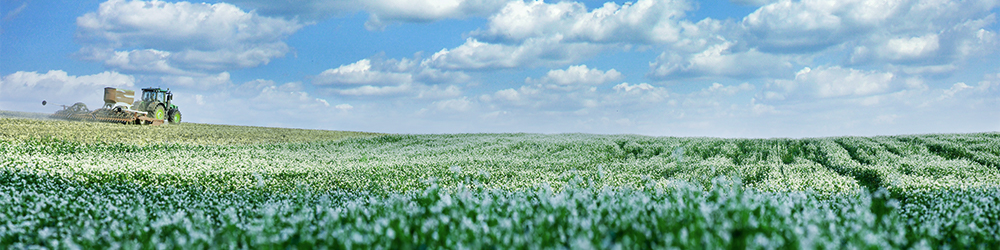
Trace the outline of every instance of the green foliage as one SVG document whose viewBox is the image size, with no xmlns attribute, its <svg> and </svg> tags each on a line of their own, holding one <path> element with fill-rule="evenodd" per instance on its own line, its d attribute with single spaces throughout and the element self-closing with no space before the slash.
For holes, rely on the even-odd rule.
<svg viewBox="0 0 1000 250">
<path fill-rule="evenodd" d="M 923 245 L 984 248 L 997 241 L 997 189 L 980 189 L 954 193 L 902 206 L 881 192 L 823 198 L 811 192 L 760 193 L 721 178 L 713 180 L 710 190 L 684 184 L 644 190 L 590 186 L 578 176 L 559 193 L 545 186 L 516 191 L 460 187 L 449 191 L 432 182 L 426 189 L 383 197 L 333 192 L 317 193 L 306 190 L 286 195 L 255 191 L 220 193 L 193 188 L 154 188 L 129 184 L 91 184 L 5 168 L 0 173 L 0 220 L 11 222 L 0 226 L 0 248 L 48 247 L 53 248 L 286 248 L 494 248 L 613 248 L 617 247 L 664 248 L 903 248 Z M 928 206 L 960 208 L 960 218 L 924 209 Z"/>
<path fill-rule="evenodd" d="M 450 247 L 454 246 L 512 248 L 540 246 L 544 248 L 610 248 L 614 246 L 705 248 L 837 248 L 984 247 L 996 243 L 1000 173 L 1000 133 L 787 139 L 723 139 L 571 134 L 554 135 L 518 134 L 390 135 L 345 132 L 186 124 L 157 127 L 26 119 L 0 118 L 0 247 L 98 248 L 281 247 L 289 246 L 350 248 L 374 245 L 389 248 Z"/>
</svg>

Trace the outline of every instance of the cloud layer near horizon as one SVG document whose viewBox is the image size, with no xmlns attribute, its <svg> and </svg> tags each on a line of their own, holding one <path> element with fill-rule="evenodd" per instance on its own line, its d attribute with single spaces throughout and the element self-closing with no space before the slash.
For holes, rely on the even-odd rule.
<svg viewBox="0 0 1000 250">
<path fill-rule="evenodd" d="M 760 137 L 850 135 L 990 131 L 1000 130 L 1000 63 L 995 57 L 1000 43 L 995 19 L 999 1 L 852 0 L 848 1 L 733 1 L 760 7 L 739 19 L 692 18 L 700 3 L 686 0 L 641 0 L 625 3 L 603 3 L 479 0 L 427 1 L 362 1 L 298 0 L 286 2 L 243 0 L 215 3 L 110 0 L 76 18 L 77 60 L 102 64 L 106 72 L 74 75 L 63 70 L 10 72 L 0 78 L 0 109 L 51 112 L 33 103 L 42 99 L 95 102 L 99 89 L 105 86 L 169 86 L 175 90 L 187 121 L 255 125 L 409 133 L 496 132 L 569 132 Z M 414 53 L 412 57 L 386 58 L 379 54 L 359 58 L 280 83 L 276 79 L 232 80 L 247 70 L 265 70 L 272 60 L 288 60 L 290 36 L 359 12 L 367 14 L 366 32 L 377 33 L 393 25 L 453 22 L 479 18 L 484 24 L 460 34 L 438 34 L 465 38 L 462 43 Z M 645 60 L 638 68 L 630 60 Z"/>
</svg>

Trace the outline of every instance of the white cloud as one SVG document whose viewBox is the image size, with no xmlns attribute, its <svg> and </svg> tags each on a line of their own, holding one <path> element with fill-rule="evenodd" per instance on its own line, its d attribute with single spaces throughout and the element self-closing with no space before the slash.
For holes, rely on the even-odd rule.
<svg viewBox="0 0 1000 250">
<path fill-rule="evenodd" d="M 289 111 L 294 110 L 298 112 L 306 112 L 318 110 L 329 106 L 328 102 L 322 99 L 316 98 L 312 96 L 307 92 L 301 91 L 294 91 L 282 90 L 281 86 L 269 86 L 261 90 L 258 96 L 248 99 L 250 106 L 256 110 L 267 111 L 285 110 Z"/>
<path fill-rule="evenodd" d="M 497 91 L 493 96 L 494 97 L 486 96 L 482 97 L 486 100 L 490 100 L 495 99 L 515 102 L 521 100 L 521 94 L 519 94 L 518 90 L 513 89 L 511 88 L 507 88 L 509 89 L 505 89 Z"/>
<path fill-rule="evenodd" d="M 782 0 L 730 0 L 730 2 L 743 5 L 756 6 L 761 6 L 781 1 Z"/>
<path fill-rule="evenodd" d="M 853 49 L 848 61 L 855 65 L 888 63 L 904 71 L 914 74 L 938 74 L 954 72 L 958 65 L 971 58 L 982 58 L 994 53 L 1000 44 L 1000 40 L 995 31 L 987 30 L 988 26 L 995 22 L 993 14 L 981 19 L 974 19 L 966 20 L 951 27 L 947 27 L 941 30 L 929 30 L 922 33 L 912 32 L 899 35 L 872 35 L 861 41 Z"/>
<path fill-rule="evenodd" d="M 462 90 L 460 87 L 453 85 L 448 85 L 447 87 L 443 87 L 440 85 L 432 85 L 432 86 L 424 88 L 418 91 L 416 98 L 421 99 L 436 99 L 454 97 L 458 96 L 462 94 Z"/>
<path fill-rule="evenodd" d="M 646 83 L 574 88 L 553 88 L 531 83 L 482 95 L 458 95 L 433 99 L 422 99 L 411 96 L 401 96 L 388 102 L 384 99 L 356 99 L 347 104 L 337 99 L 321 99 L 309 94 L 296 94 L 302 87 L 295 83 L 278 85 L 266 80 L 253 81 L 242 84 L 257 90 L 250 98 L 234 98 L 230 100 L 220 95 L 206 96 L 203 100 L 207 106 L 250 105 L 244 109 L 232 113 L 246 113 L 259 123 L 277 119 L 292 127 L 307 124 L 332 129 L 417 133 L 498 132 L 535 132 L 554 133 L 577 132 L 600 133 L 635 133 L 678 136 L 736 136 L 740 137 L 864 135 L 935 132 L 935 128 L 924 124 L 950 125 L 947 132 L 975 131 L 987 124 L 995 124 L 997 111 L 993 111 L 1000 100 L 1000 76 L 989 75 L 979 84 L 957 84 L 935 89 L 918 86 L 907 79 L 887 72 L 825 66 L 801 70 L 798 78 L 786 81 L 798 84 L 789 93 L 773 82 L 762 89 L 749 83 L 734 84 L 710 83 L 688 94 L 669 92 L 666 87 Z M 754 95 L 757 90 L 779 92 L 804 101 L 763 100 L 761 96 Z M 252 105 L 247 100 L 259 102 L 277 108 L 269 109 Z M 252 119 L 237 116 L 232 122 Z M 437 91 L 448 92 L 448 87 L 441 86 Z M 268 91 L 276 91 L 283 94 L 264 94 Z M 422 91 L 415 88 L 406 93 Z M 835 83 L 848 83 L 842 87 Z"/>
<path fill-rule="evenodd" d="M 131 89 L 135 86 L 136 81 L 135 77 L 121 73 L 107 71 L 91 75 L 73 76 L 62 70 L 52 70 L 45 73 L 19 71 L 2 77 L 0 81 L 0 109 L 11 110 L 35 111 L 49 113 L 51 108 L 43 108 L 40 104 L 43 99 L 54 105 L 70 105 L 77 102 L 85 102 L 89 108 L 94 109 L 100 108 L 103 104 L 103 92 L 105 87 L 111 87 Z"/>
<path fill-rule="evenodd" d="M 571 85 L 599 85 L 610 82 L 619 81 L 624 77 L 621 73 L 614 69 L 603 71 L 596 69 L 590 69 L 585 65 L 570 66 L 566 69 L 557 69 L 551 70 L 543 77 L 537 80 L 529 78 L 525 79 L 527 83 L 553 84 L 562 86 Z"/>
<path fill-rule="evenodd" d="M 407 83 L 391 86 L 378 86 L 366 85 L 358 87 L 346 89 L 337 89 L 332 92 L 342 95 L 359 96 L 375 96 L 394 95 L 398 95 L 412 92 L 414 85 Z"/>
<path fill-rule="evenodd" d="M 354 109 L 354 108 L 352 105 L 348 104 L 340 104 L 335 106 L 336 109 L 344 111 L 348 111 Z"/>
<path fill-rule="evenodd" d="M 964 100 L 968 104 L 974 105 L 984 103 L 982 102 L 989 103 L 1000 104 L 1000 74 L 988 74 L 976 85 L 969 85 L 963 82 L 959 82 L 952 85 L 951 88 L 942 90 L 938 100 Z"/>
<path fill-rule="evenodd" d="M 561 36 L 545 38 L 530 38 L 518 45 L 496 44 L 482 42 L 474 38 L 468 38 L 464 44 L 452 49 L 443 49 L 421 63 L 423 65 L 440 69 L 459 70 L 496 69 L 563 65 L 577 62 L 592 55 L 601 50 L 604 46 L 584 43 L 564 43 Z"/>
<path fill-rule="evenodd" d="M 631 85 L 628 83 L 622 83 L 613 87 L 616 93 L 607 95 L 604 98 L 605 105 L 622 107 L 623 106 L 633 106 L 645 104 L 651 105 L 655 105 L 664 101 L 671 97 L 669 91 L 665 88 L 653 86 L 647 83 L 643 83 Z"/>
<path fill-rule="evenodd" d="M 880 13 L 875 19 L 890 17 L 885 13 L 891 13 L 894 6 L 888 6 L 881 4 L 873 4 L 871 9 L 855 9 L 860 1 L 830 1 L 808 0 L 797 2 L 783 0 L 778 2 L 761 7 L 744 18 L 742 24 L 747 30 L 752 38 L 756 39 L 760 47 L 766 50 L 802 50 L 815 51 L 843 41 L 844 37 L 852 35 L 855 31 L 866 27 L 857 27 L 857 25 L 867 26 L 874 25 L 874 23 L 854 23 L 838 15 L 842 14 L 857 13 L 853 16 L 873 16 L 869 11 Z M 881 20 L 870 20 L 876 22 Z"/>
<path fill-rule="evenodd" d="M 653 86 L 647 83 L 636 84 L 622 83 L 609 88 L 597 86 L 598 82 L 592 82 L 588 84 L 582 84 L 576 81 L 568 81 L 570 85 L 562 85 L 551 78 L 567 75 L 568 79 L 579 79 L 580 75 L 606 76 L 620 80 L 620 76 L 615 76 L 611 70 L 603 72 L 580 65 L 571 67 L 566 70 L 552 70 L 539 80 L 526 79 L 526 84 L 517 88 L 510 88 L 499 90 L 489 94 L 480 95 L 478 100 L 486 107 L 496 112 L 502 112 L 515 115 L 540 116 L 551 115 L 565 118 L 572 117 L 584 117 L 598 113 L 603 113 L 612 109 L 633 111 L 652 107 L 667 100 L 671 95 L 665 88 Z M 606 79 L 599 82 L 602 84 L 612 80 Z"/>
<path fill-rule="evenodd" d="M 599 43 L 616 42 L 645 43 L 663 43 L 677 41 L 680 32 L 679 21 L 691 7 L 687 1 L 679 0 L 639 0 L 634 3 L 630 2 L 624 5 L 608 2 L 601 7 L 588 11 L 584 3 L 563 1 L 556 3 L 546 3 L 542 1 L 511 1 L 498 13 L 491 17 L 486 29 L 476 31 L 471 34 L 486 40 L 523 41 L 530 38 L 561 36 L 568 42 L 595 42 Z"/>
<path fill-rule="evenodd" d="M 958 82 L 960 83 L 955 83 L 950 89 L 944 90 L 943 94 L 940 98 L 950 98 L 955 96 L 955 94 L 963 91 L 969 89 L 970 89 L 974 88 L 968 85 L 963 82 Z"/>
<path fill-rule="evenodd" d="M 254 9 L 263 14 L 283 16 L 289 18 L 300 18 L 308 20 L 321 20 L 334 15 L 351 14 L 358 11 L 366 11 L 369 15 L 369 19 L 364 25 L 369 29 L 380 29 L 393 22 L 429 22 L 446 19 L 457 19 L 471 17 L 484 17 L 494 13 L 505 5 L 510 0 L 287 0 L 283 1 L 263 0 L 235 0 L 236 4 Z"/>
<path fill-rule="evenodd" d="M 456 85 L 440 86 L 444 84 L 468 82 L 471 77 L 462 72 L 450 71 L 444 71 L 416 63 L 420 58 L 412 59 L 405 58 L 400 60 L 363 59 L 354 63 L 323 71 L 311 80 L 314 85 L 326 87 L 326 92 L 339 95 L 362 96 L 376 96 L 413 94 L 420 98 L 439 98 L 452 97 L 460 95 L 461 91 Z"/>
<path fill-rule="evenodd" d="M 413 82 L 413 76 L 410 74 L 377 70 L 372 70 L 371 61 L 367 58 L 354 63 L 346 65 L 342 65 L 338 68 L 325 70 L 313 79 L 313 84 L 320 85 L 333 85 L 356 84 L 379 85 L 390 85 L 409 84 Z"/>
<path fill-rule="evenodd" d="M 797 72 L 793 80 L 774 80 L 766 85 L 761 99 L 770 101 L 779 100 L 794 100 L 802 98 L 857 98 L 890 93 L 906 89 L 917 89 L 922 87 L 922 83 L 915 81 L 906 81 L 889 72 L 867 71 L 835 66 L 831 67 L 821 67 L 813 69 L 807 67 Z"/>
<path fill-rule="evenodd" d="M 190 74 L 184 70 L 174 67 L 168 62 L 170 58 L 171 52 L 148 49 L 143 50 L 121 51 L 115 51 L 112 56 L 103 59 L 106 66 L 132 72 L 152 72 L 168 74 Z"/>
<path fill-rule="evenodd" d="M 740 51 L 736 43 L 730 42 L 723 42 L 709 47 L 705 50 L 698 53 L 682 55 L 674 52 L 663 52 L 654 62 L 650 63 L 651 72 L 646 75 L 654 79 L 670 79 L 696 77 L 737 77 L 741 78 L 756 77 L 772 77 L 784 75 L 791 72 L 793 65 L 794 57 L 786 55 L 777 55 L 761 52 L 754 49 Z"/>
<path fill-rule="evenodd" d="M 699 94 L 706 95 L 719 95 L 730 96 L 736 94 L 740 92 L 753 91 L 755 88 L 755 86 L 748 83 L 743 83 L 738 85 L 732 86 L 728 86 L 718 83 L 712 83 L 709 87 L 702 90 Z"/>
<path fill-rule="evenodd" d="M 641 91 L 652 90 L 656 88 L 647 83 L 644 83 L 632 85 L 626 82 L 622 83 L 617 85 L 612 88 L 616 91 L 622 92 L 632 92 L 633 90 L 637 91 Z"/>
<path fill-rule="evenodd" d="M 370 17 L 365 26 L 369 29 L 381 29 L 388 23 L 401 21 L 412 22 L 429 22 L 444 19 L 463 18 L 473 16 L 485 16 L 493 13 L 510 0 L 382 0 L 378 1 L 363 1 L 366 10 L 370 13 Z"/>
<path fill-rule="evenodd" d="M 892 72 L 923 76 L 950 74 L 963 67 L 964 63 L 972 58 L 987 58 L 1000 47 L 1000 37 L 993 28 L 996 16 L 990 11 L 1000 6 L 1000 2 L 987 0 L 957 1 L 911 0 L 853 0 L 841 1 L 807 0 L 798 1 L 780 0 L 764 5 L 737 23 L 707 19 L 695 23 L 679 22 L 680 34 L 678 40 L 667 44 L 665 50 L 651 65 L 647 77 L 656 80 L 670 80 L 688 78 L 779 78 L 793 73 L 794 68 L 816 65 L 816 60 L 828 62 L 840 60 L 840 65 L 863 68 L 883 68 Z"/>
<path fill-rule="evenodd" d="M 101 4 L 96 12 L 87 13 L 77 18 L 77 41 L 83 45 L 77 55 L 84 59 L 104 62 L 106 66 L 129 72 L 161 74 L 177 74 L 196 75 L 233 69 L 253 67 L 267 63 L 272 59 L 283 56 L 290 50 L 282 40 L 305 26 L 297 21 L 259 16 L 252 12 L 246 12 L 230 4 L 224 3 L 215 4 L 180 2 L 110 0 Z"/>
<path fill-rule="evenodd" d="M 462 112 L 469 111 L 472 107 L 473 103 L 466 97 L 461 97 L 461 98 L 442 100 L 433 102 L 432 106 L 439 110 L 450 111 L 455 111 Z"/>
<path fill-rule="evenodd" d="M 216 89 L 220 87 L 224 87 L 232 84 L 229 72 L 222 72 L 218 74 L 202 76 L 186 76 L 168 75 L 159 77 L 160 82 L 166 85 L 165 87 L 178 87 L 196 89 L 204 90 L 209 89 Z"/>
<path fill-rule="evenodd" d="M 185 115 L 185 121 L 203 123 L 232 124 L 264 126 L 318 128 L 314 123 L 329 125 L 346 115 L 346 111 L 351 109 L 350 105 L 346 106 L 338 105 L 332 107 L 327 99 L 317 97 L 303 89 L 302 83 L 294 82 L 278 84 L 270 80 L 259 79 L 235 85 L 229 84 L 224 88 L 215 90 L 182 89 L 173 91 L 175 95 L 175 101 Z"/>
<path fill-rule="evenodd" d="M 908 60 L 917 59 L 928 56 L 930 54 L 936 52 L 939 48 L 939 40 L 937 34 L 930 34 L 922 36 L 916 37 L 889 39 L 879 51 L 880 56 L 892 60 Z"/>
<path fill-rule="evenodd" d="M 873 36 L 887 40 L 939 32 L 949 29 L 967 20 L 987 17 L 992 9 L 998 7 L 999 2 L 991 0 L 954 1 L 922 0 L 853 0 L 841 1 L 807 0 L 797 1 L 783 0 L 759 8 L 742 20 L 742 26 L 746 29 L 747 37 L 753 45 L 767 52 L 787 53 L 812 52 L 823 50 L 832 46 Z"/>
</svg>

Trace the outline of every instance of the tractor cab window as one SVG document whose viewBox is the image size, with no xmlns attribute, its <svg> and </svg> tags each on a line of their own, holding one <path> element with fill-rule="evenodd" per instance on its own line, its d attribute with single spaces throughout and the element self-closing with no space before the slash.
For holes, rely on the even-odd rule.
<svg viewBox="0 0 1000 250">
<path fill-rule="evenodd" d="M 166 94 L 167 93 L 156 91 L 144 91 L 142 99 L 144 101 L 155 101 L 164 102 Z"/>
<path fill-rule="evenodd" d="M 143 93 L 142 100 L 145 101 L 151 101 L 155 99 L 155 95 L 156 93 L 152 91 L 144 91 Z"/>
</svg>

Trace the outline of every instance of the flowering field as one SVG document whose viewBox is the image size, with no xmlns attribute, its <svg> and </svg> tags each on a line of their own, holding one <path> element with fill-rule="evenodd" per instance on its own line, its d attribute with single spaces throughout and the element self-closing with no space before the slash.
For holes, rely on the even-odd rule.
<svg viewBox="0 0 1000 250">
<path fill-rule="evenodd" d="M 191 124 L 170 125 L 157 127 L 0 117 L 0 248 L 62 247 L 279 247 L 294 245 L 307 248 L 328 246 L 354 248 L 376 245 L 386 248 L 519 246 L 548 248 L 675 247 L 782 247 L 813 248 L 942 246 L 984 248 L 998 242 L 1000 211 L 1000 133 L 785 139 L 728 139 L 569 134 L 560 135 L 506 134 L 402 135 Z"/>
</svg>

